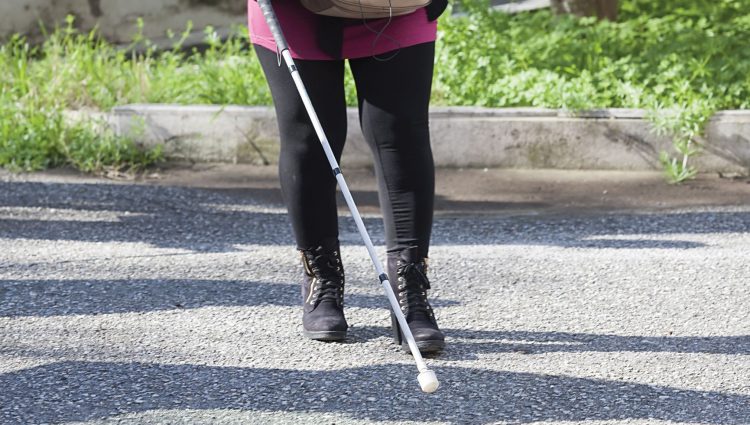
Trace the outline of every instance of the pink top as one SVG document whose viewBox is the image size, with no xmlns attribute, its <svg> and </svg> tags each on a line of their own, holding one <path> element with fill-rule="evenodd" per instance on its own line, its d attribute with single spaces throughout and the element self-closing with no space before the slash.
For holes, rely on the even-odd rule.
<svg viewBox="0 0 750 425">
<path fill-rule="evenodd" d="M 350 59 L 372 56 L 411 46 L 436 40 L 437 21 L 428 22 L 426 9 L 422 8 L 411 14 L 393 17 L 380 38 L 378 34 L 389 19 L 367 20 L 367 26 L 361 24 L 344 27 L 342 57 Z M 288 44 L 292 57 L 296 59 L 319 60 L 328 60 L 335 59 L 321 50 L 318 46 L 316 34 L 316 15 L 304 8 L 298 0 L 274 0 L 273 5 Z M 276 47 L 273 37 L 265 21 L 258 3 L 254 0 L 248 0 L 249 25 L 251 42 L 275 51 Z"/>
</svg>

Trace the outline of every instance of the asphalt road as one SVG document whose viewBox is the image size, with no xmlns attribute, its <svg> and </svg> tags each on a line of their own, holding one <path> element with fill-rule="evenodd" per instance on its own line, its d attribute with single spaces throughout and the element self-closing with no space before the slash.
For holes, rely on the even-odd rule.
<svg viewBox="0 0 750 425">
<path fill-rule="evenodd" d="M 351 220 L 341 213 L 343 256 L 347 274 L 346 312 L 351 328 L 347 343 L 311 343 L 300 336 L 299 264 L 283 209 L 273 196 L 254 196 L 252 191 L 111 182 L 67 176 L 16 176 L 0 173 L 0 424 L 87 423 L 206 423 L 426 423 L 750 424 L 750 201 L 727 205 L 693 205 L 641 210 L 634 206 L 616 211 L 567 209 L 534 214 L 535 205 L 481 214 L 481 204 L 468 211 L 437 215 L 431 256 L 432 300 L 449 341 L 445 353 L 428 360 L 443 385 L 433 396 L 420 393 L 412 360 L 391 342 L 386 301 Z M 376 244 L 382 245 L 382 225 L 373 211 L 365 219 Z"/>
</svg>

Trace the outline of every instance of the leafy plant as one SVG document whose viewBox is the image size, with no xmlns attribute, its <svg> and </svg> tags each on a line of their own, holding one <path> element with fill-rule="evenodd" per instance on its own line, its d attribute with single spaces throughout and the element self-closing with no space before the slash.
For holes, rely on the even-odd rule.
<svg viewBox="0 0 750 425">
<path fill-rule="evenodd" d="M 706 122 L 715 111 L 710 104 L 700 99 L 695 99 L 688 104 L 672 109 L 668 109 L 656 107 L 650 111 L 650 118 L 654 125 L 657 133 L 671 136 L 673 140 L 673 147 L 680 157 L 675 157 L 663 150 L 660 154 L 660 161 L 664 168 L 667 179 L 673 183 L 680 183 L 694 177 L 698 171 L 696 167 L 689 163 L 689 160 L 699 154 L 702 149 L 700 141 Z"/>
</svg>

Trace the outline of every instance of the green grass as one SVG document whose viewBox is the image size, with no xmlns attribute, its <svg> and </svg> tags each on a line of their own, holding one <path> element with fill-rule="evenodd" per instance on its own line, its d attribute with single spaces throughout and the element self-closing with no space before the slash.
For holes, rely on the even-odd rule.
<svg viewBox="0 0 750 425">
<path fill-rule="evenodd" d="M 615 23 L 553 15 L 546 11 L 514 15 L 490 12 L 482 1 L 464 1 L 462 7 L 469 15 L 462 19 L 446 19 L 442 21 L 434 96 L 437 103 L 455 105 L 478 105 L 490 107 L 534 106 L 577 110 L 609 107 L 642 108 L 648 109 L 656 131 L 671 135 L 674 140 L 674 152 L 662 152 L 661 157 L 669 181 L 677 182 L 691 178 L 697 171 L 688 160 L 700 152 L 700 137 L 706 122 L 717 109 L 747 109 L 750 104 L 750 50 L 746 47 L 750 36 L 750 2 L 735 0 L 704 1 L 688 0 L 657 2 L 646 0 L 622 1 L 620 21 Z"/>
<path fill-rule="evenodd" d="M 78 60 L 80 52 L 88 50 L 79 47 L 83 42 L 72 35 L 72 31 L 56 33 L 42 49 L 31 48 L 22 38 L 15 37 L 0 47 L 0 74 L 3 78 L 0 88 L 0 165 L 13 170 L 34 170 L 65 165 L 69 165 L 86 172 L 101 172 L 112 169 L 130 171 L 145 167 L 160 159 L 160 149 L 141 149 L 129 140 L 117 137 L 101 125 L 90 121 L 69 122 L 64 116 L 64 111 L 71 106 L 68 97 L 76 96 L 83 91 L 70 89 L 82 80 L 73 81 L 66 65 L 71 60 Z"/>
<path fill-rule="evenodd" d="M 465 0 L 460 7 L 470 13 L 464 17 L 441 17 L 433 97 L 434 105 L 471 105 L 493 107 L 532 106 L 577 110 L 608 107 L 646 108 L 657 131 L 674 136 L 674 151 L 660 155 L 671 181 L 681 181 L 696 174 L 690 159 L 700 152 L 700 140 L 706 120 L 718 109 L 747 109 L 750 103 L 750 2 L 743 0 L 675 0 L 668 2 L 622 0 L 620 21 L 615 23 L 553 15 L 546 11 L 508 15 L 490 11 L 483 0 Z M 62 118 L 64 110 L 87 109 L 106 111 L 118 104 L 140 103 L 269 105 L 272 101 L 261 69 L 247 43 L 247 30 L 239 28 L 230 39 L 222 42 L 210 28 L 206 31 L 207 50 L 186 52 L 180 47 L 186 33 L 173 35 L 174 49 L 159 52 L 138 35 L 129 49 L 119 49 L 97 38 L 96 33 L 76 33 L 70 20 L 68 27 L 53 32 L 42 46 L 32 48 L 19 36 L 0 47 L 0 165 L 20 169 L 36 169 L 67 164 L 88 171 L 143 168 L 162 158 L 159 151 L 145 151 L 131 141 L 101 133 L 95 123 L 70 124 Z M 347 80 L 347 96 L 354 103 L 354 88 L 350 76 Z"/>
<path fill-rule="evenodd" d="M 122 171 L 131 172 L 140 170 L 161 160 L 161 148 L 143 149 L 127 138 L 117 137 L 107 128 L 99 123 L 92 121 L 71 122 L 65 119 L 62 108 L 46 105 L 41 105 L 31 102 L 24 104 L 11 104 L 2 99 L 0 103 L 0 164 L 9 169 L 16 171 L 28 171 L 61 166 L 71 166 L 85 172 L 101 173 L 108 171 Z"/>
</svg>

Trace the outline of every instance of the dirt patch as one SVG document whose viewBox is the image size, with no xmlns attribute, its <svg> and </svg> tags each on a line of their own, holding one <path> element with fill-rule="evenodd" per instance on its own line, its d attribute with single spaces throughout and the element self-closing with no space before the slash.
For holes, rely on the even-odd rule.
<svg viewBox="0 0 750 425">
<path fill-rule="evenodd" d="M 592 214 L 615 212 L 652 212 L 692 208 L 736 206 L 750 207 L 750 180 L 739 176 L 700 175 L 696 180 L 680 185 L 668 185 L 659 172 L 478 169 L 438 169 L 436 177 L 436 214 L 444 216 L 471 214 L 503 215 Z M 283 207 L 276 166 L 258 166 L 245 164 L 173 163 L 161 169 L 136 178 L 116 175 L 114 180 L 84 175 L 72 170 L 59 169 L 23 175 L 18 177 L 26 181 L 69 183 L 111 183 L 180 186 L 205 189 L 243 198 L 249 198 Z M 376 181 L 372 170 L 343 168 L 345 177 L 360 210 L 364 213 L 378 213 L 379 209 Z M 0 178 L 13 180 L 15 175 L 0 168 Z M 340 209 L 344 214 L 348 211 L 343 197 L 339 196 Z"/>
<path fill-rule="evenodd" d="M 668 185 L 659 172 L 650 172 L 478 169 L 439 169 L 437 173 L 436 208 L 438 214 L 524 214 L 610 212 L 643 210 L 650 211 L 715 206 L 750 206 L 750 180 L 737 178 L 722 178 L 717 175 L 703 175 L 694 181 L 679 185 Z M 281 204 L 282 200 L 279 188 L 276 165 L 263 167 L 246 165 L 207 164 L 183 165 L 171 165 L 156 176 L 142 180 L 147 184 L 174 185 L 196 187 L 219 190 L 241 196 L 250 196 Z M 362 212 L 378 212 L 378 203 L 374 173 L 370 170 L 344 168 L 344 174 Z M 341 202 L 342 209 L 346 210 L 345 203 Z"/>
</svg>

